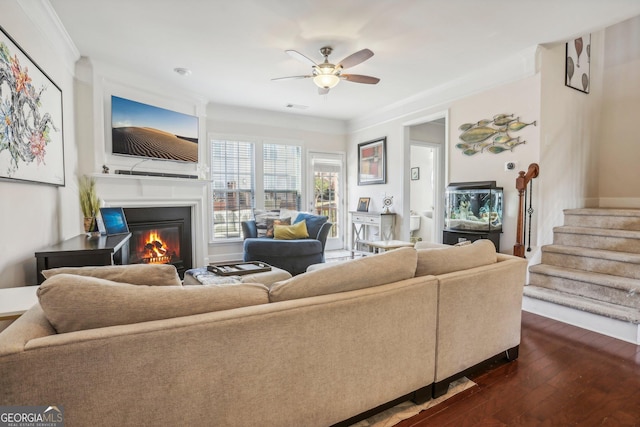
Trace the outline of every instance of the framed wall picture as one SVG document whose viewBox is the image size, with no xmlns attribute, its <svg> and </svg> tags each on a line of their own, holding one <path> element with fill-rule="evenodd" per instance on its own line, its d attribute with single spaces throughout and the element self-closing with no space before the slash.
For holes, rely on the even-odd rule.
<svg viewBox="0 0 640 427">
<path fill-rule="evenodd" d="M 386 137 L 358 144 L 358 185 L 381 184 L 386 183 Z"/>
<path fill-rule="evenodd" d="M 370 202 L 370 198 L 368 197 L 361 197 L 358 202 L 357 211 L 360 212 L 368 212 Z"/>
<path fill-rule="evenodd" d="M 420 177 L 419 172 L 419 167 L 414 167 L 412 168 L 411 169 L 411 180 L 419 180 Z"/>
<path fill-rule="evenodd" d="M 59 186 L 65 186 L 63 130 L 62 101 L 62 91 L 0 26 L 0 179 L 7 179 L 36 182 Z"/>
<path fill-rule="evenodd" d="M 565 85 L 588 94 L 590 87 L 590 70 L 591 48 L 591 35 L 587 34 L 566 43 L 566 56 L 565 79 Z"/>
</svg>

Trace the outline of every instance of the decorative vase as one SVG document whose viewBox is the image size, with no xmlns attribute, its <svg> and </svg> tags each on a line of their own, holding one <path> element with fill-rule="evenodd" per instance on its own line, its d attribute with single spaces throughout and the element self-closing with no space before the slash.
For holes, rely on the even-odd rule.
<svg viewBox="0 0 640 427">
<path fill-rule="evenodd" d="M 96 222 L 96 218 L 94 217 L 85 217 L 84 220 L 84 229 L 86 233 L 89 233 L 95 231 Z"/>
</svg>

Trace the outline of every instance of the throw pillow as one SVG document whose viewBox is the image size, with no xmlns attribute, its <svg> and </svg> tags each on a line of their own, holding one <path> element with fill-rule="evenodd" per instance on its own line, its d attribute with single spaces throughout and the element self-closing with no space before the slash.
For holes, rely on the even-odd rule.
<svg viewBox="0 0 640 427">
<path fill-rule="evenodd" d="M 321 227 L 329 218 L 326 216 L 315 215 L 306 213 L 299 213 L 294 222 L 294 224 L 304 221 L 306 222 L 306 226 L 310 237 L 316 239 Z"/>
<path fill-rule="evenodd" d="M 267 218 L 267 228 L 266 237 L 274 237 L 274 226 L 277 225 L 291 225 L 291 218 L 279 218 L 281 219 L 273 218 Z"/>
<path fill-rule="evenodd" d="M 280 240 L 286 240 L 301 239 L 308 238 L 309 234 L 307 228 L 306 223 L 303 221 L 293 225 L 276 225 L 274 229 L 274 238 Z"/>
<path fill-rule="evenodd" d="M 310 271 L 287 280 L 278 282 L 272 285 L 269 292 L 270 301 L 274 302 L 323 295 L 372 287 L 412 278 L 416 270 L 417 254 L 415 249 L 406 247 L 342 263 L 337 263 L 321 269 Z"/>
<path fill-rule="evenodd" d="M 59 274 L 69 274 L 99 278 L 112 281 L 137 285 L 158 286 L 183 286 L 175 266 L 168 264 L 132 264 L 130 265 L 96 266 L 84 267 L 62 267 L 42 271 L 43 276 L 47 279 Z"/>
<path fill-rule="evenodd" d="M 283 208 L 281 208 L 280 211 L 280 218 L 290 218 L 294 223 L 300 211 Z"/>
<path fill-rule="evenodd" d="M 211 285 L 178 287 L 174 286 L 140 286 L 110 281 L 98 278 L 65 274 L 58 274 L 42 283 L 37 292 L 40 304 L 46 317 L 57 332 L 61 333 L 164 319 L 224 310 L 246 306 L 268 303 L 268 288 L 260 284 Z"/>
<path fill-rule="evenodd" d="M 482 266 L 498 262 L 495 246 L 489 239 L 480 239 L 470 244 L 462 246 L 450 246 L 442 248 L 426 249 L 417 249 L 418 257 L 416 272 L 415 277 L 429 275 L 438 275 Z"/>
<path fill-rule="evenodd" d="M 279 212 L 256 211 L 255 217 L 257 232 L 258 237 L 266 237 L 267 233 L 268 226 L 267 221 L 270 219 L 279 219 L 280 217 Z"/>
</svg>

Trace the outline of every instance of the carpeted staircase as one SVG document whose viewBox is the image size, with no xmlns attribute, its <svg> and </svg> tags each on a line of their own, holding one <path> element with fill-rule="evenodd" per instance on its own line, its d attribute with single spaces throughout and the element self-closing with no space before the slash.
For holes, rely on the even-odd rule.
<svg viewBox="0 0 640 427">
<path fill-rule="evenodd" d="M 565 225 L 554 228 L 554 244 L 542 247 L 541 263 L 529 267 L 529 282 L 524 291 L 526 297 L 532 298 L 633 324 L 636 328 L 640 322 L 640 210 L 632 209 L 572 209 L 564 211 Z"/>
</svg>

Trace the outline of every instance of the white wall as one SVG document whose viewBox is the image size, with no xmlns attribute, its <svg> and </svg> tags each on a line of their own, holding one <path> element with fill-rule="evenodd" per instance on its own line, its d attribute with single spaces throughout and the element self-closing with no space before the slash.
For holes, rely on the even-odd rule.
<svg viewBox="0 0 640 427">
<path fill-rule="evenodd" d="M 73 70 L 76 53 L 62 40 L 56 37 L 56 32 L 46 34 L 42 32 L 41 22 L 46 19 L 46 10 L 31 11 L 32 3 L 4 0 L 0 17 L 0 25 L 60 88 L 63 95 L 63 131 L 66 187 L 57 187 L 34 183 L 23 183 L 9 180 L 0 182 L 0 279 L 0 288 L 36 284 L 36 266 L 34 252 L 41 248 L 78 234 L 82 231 L 82 222 L 77 193 L 77 147 L 75 135 Z"/>
<path fill-rule="evenodd" d="M 449 182 L 488 181 L 496 181 L 497 186 L 504 188 L 503 232 L 500 239 L 500 252 L 512 253 L 516 232 L 518 205 L 518 195 L 514 184 L 520 170 L 527 170 L 529 163 L 539 162 L 540 132 L 541 119 L 540 114 L 540 74 L 514 82 L 453 102 L 450 109 L 449 145 L 449 165 L 450 171 Z M 491 119 L 498 114 L 513 114 L 525 123 L 536 122 L 536 126 L 528 126 L 518 132 L 510 132 L 511 137 L 519 137 L 527 143 L 515 147 L 510 151 L 494 154 L 487 151 L 470 156 L 463 154 L 461 149 L 456 147 L 461 133 L 459 126 L 466 123 L 475 123 L 484 119 Z M 518 165 L 515 170 L 505 171 L 505 162 L 514 162 Z"/>
<path fill-rule="evenodd" d="M 553 243 L 553 227 L 564 224 L 563 209 L 597 206 L 598 178 L 598 129 L 600 121 L 602 104 L 602 68 L 603 46 L 602 32 L 592 34 L 591 63 L 590 71 L 591 81 L 590 93 L 586 94 L 569 87 L 565 86 L 563 77 L 565 72 L 565 43 L 554 45 L 541 49 L 541 121 L 540 176 L 535 182 L 534 190 L 540 195 L 537 212 L 539 225 L 537 242 L 538 246 Z"/>
<path fill-rule="evenodd" d="M 640 158 L 640 139 L 638 135 L 638 120 L 640 116 L 640 15 L 606 30 L 604 46 L 605 52 L 603 75 L 602 102 L 602 117 L 599 138 L 601 142 L 599 146 L 598 159 L 600 168 L 598 192 L 600 206 L 640 208 L 640 168 L 637 163 Z"/>
<path fill-rule="evenodd" d="M 410 210 L 420 217 L 420 228 L 413 232 L 413 237 L 429 242 L 433 241 L 435 230 L 433 230 L 434 190 L 434 174 L 434 149 L 431 147 L 412 145 L 410 150 L 411 154 L 411 168 L 418 168 L 419 172 L 419 179 L 410 181 Z"/>
<path fill-rule="evenodd" d="M 505 207 L 501 240 L 501 252 L 511 253 L 515 238 L 517 203 L 517 193 L 515 189 L 515 180 L 518 170 L 505 172 L 504 163 L 508 161 L 517 161 L 519 168 L 525 168 L 531 163 L 539 160 L 539 126 L 528 126 L 516 134 L 528 143 L 515 147 L 514 151 L 497 154 L 484 153 L 469 157 L 465 155 L 454 145 L 458 144 L 460 132 L 457 128 L 464 123 L 471 123 L 503 113 L 517 115 L 526 123 L 540 120 L 540 78 L 538 74 L 488 89 L 479 93 L 425 109 L 351 134 L 348 161 L 351 166 L 357 164 L 357 143 L 382 136 L 387 136 L 388 173 L 387 184 L 372 186 L 355 186 L 357 179 L 355 167 L 350 168 L 349 179 L 351 191 L 349 197 L 351 206 L 355 206 L 358 197 L 372 197 L 370 210 L 379 210 L 383 192 L 394 196 L 394 207 L 396 212 L 400 212 L 404 202 L 402 195 L 404 187 L 409 180 L 409 171 L 404 171 L 403 138 L 404 126 L 408 123 L 416 122 L 421 117 L 428 117 L 448 111 L 447 149 L 448 169 L 445 186 L 450 182 L 494 180 L 505 189 Z M 408 220 L 399 216 L 397 219 L 396 236 L 408 236 Z"/>
</svg>

